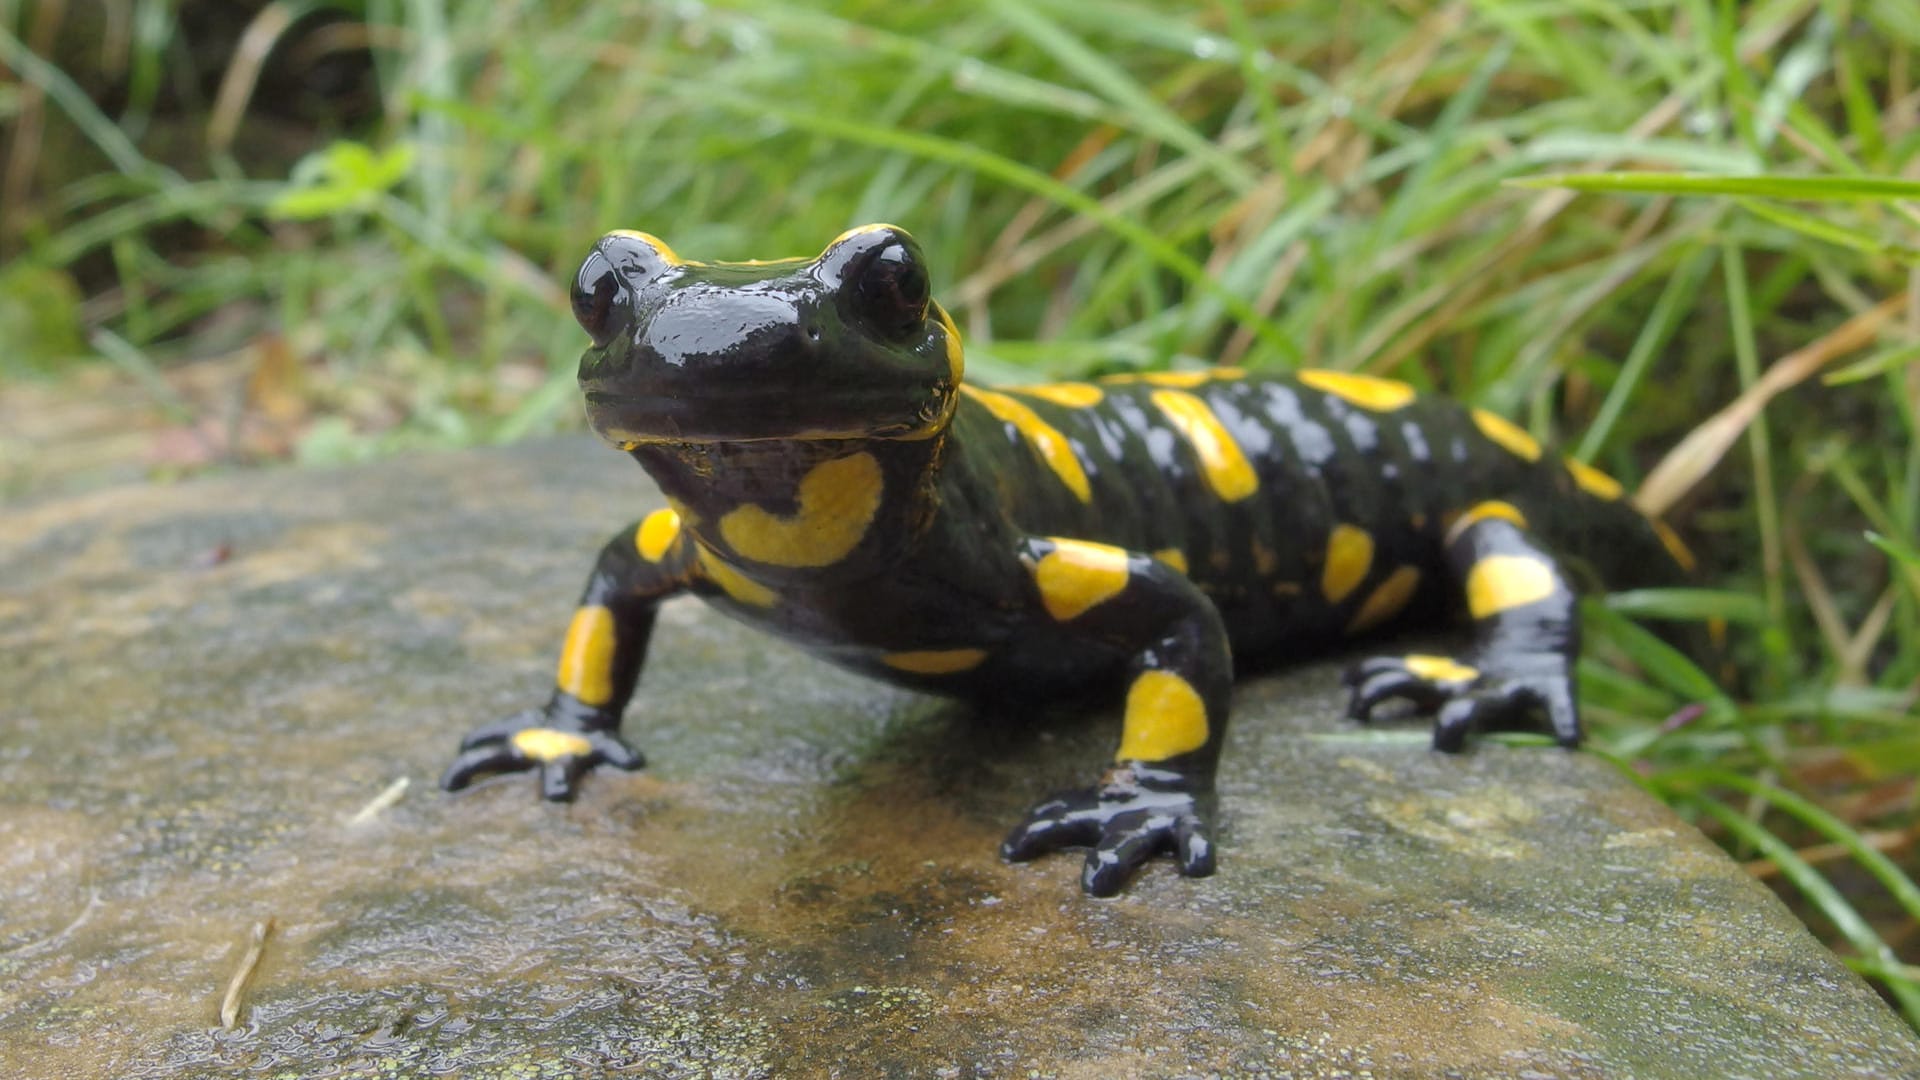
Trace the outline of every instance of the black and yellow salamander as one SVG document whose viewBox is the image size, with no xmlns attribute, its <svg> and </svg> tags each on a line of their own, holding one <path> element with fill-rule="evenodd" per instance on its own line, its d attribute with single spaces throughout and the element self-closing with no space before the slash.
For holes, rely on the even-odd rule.
<svg viewBox="0 0 1920 1080">
<path fill-rule="evenodd" d="M 838 664 L 917 689 L 990 701 L 1111 693 L 1124 709 L 1119 747 L 1098 782 L 1037 804 L 1002 845 L 1014 861 L 1066 846 L 1087 846 L 1083 889 L 1109 896 L 1150 856 L 1171 851 L 1183 875 L 1211 873 L 1214 781 L 1235 670 L 1316 651 L 1380 626 L 1464 609 L 1476 636 L 1463 656 L 1405 655 L 1368 659 L 1350 672 L 1353 718 L 1395 698 L 1435 714 L 1434 746 L 1456 751 L 1470 730 L 1540 723 L 1569 748 L 1582 737 L 1571 677 L 1579 641 L 1567 565 L 1588 563 L 1613 585 L 1640 583 L 1687 557 L 1674 537 L 1627 505 L 1620 483 L 1587 466 L 1556 457 L 1506 419 L 1420 395 L 1405 382 L 1330 371 L 1256 375 L 1223 368 L 985 390 L 964 383 L 961 335 L 935 301 L 918 244 L 899 228 L 880 224 L 847 231 L 813 259 L 711 264 L 684 260 L 654 236 L 622 230 L 602 238 L 577 272 L 572 309 L 592 340 L 578 372 L 593 429 L 636 459 L 665 492 L 669 503 L 616 535 L 601 552 L 566 634 L 548 703 L 470 734 L 442 782 L 456 790 L 481 773 L 538 767 L 547 798 L 568 799 L 584 771 L 599 763 L 638 769 L 644 758 L 618 734 L 662 600 L 689 591 L 732 616 L 785 637 Z"/>
</svg>

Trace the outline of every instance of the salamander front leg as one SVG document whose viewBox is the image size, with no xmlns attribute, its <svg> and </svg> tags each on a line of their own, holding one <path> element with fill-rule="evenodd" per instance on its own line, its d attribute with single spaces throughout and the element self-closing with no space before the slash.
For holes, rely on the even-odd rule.
<svg viewBox="0 0 1920 1080">
<path fill-rule="evenodd" d="M 544 797 L 556 801 L 572 799 L 580 776 L 600 763 L 630 770 L 644 766 L 644 756 L 619 736 L 620 718 L 637 682 L 660 601 L 687 587 L 690 542 L 681 539 L 677 514 L 662 509 L 618 534 L 603 548 L 572 618 L 561 652 L 554 689 L 546 704 L 476 728 L 462 740 L 461 751 L 442 776 L 442 787 L 450 791 L 464 788 L 479 775 L 538 768 Z"/>
<path fill-rule="evenodd" d="M 1081 877 L 1084 891 L 1097 897 L 1116 894 L 1135 870 L 1156 854 L 1171 851 L 1181 874 L 1201 877 L 1213 872 L 1215 861 L 1210 824 L 1215 810 L 1214 777 L 1227 719 L 1232 669 L 1226 634 L 1216 608 L 1185 576 L 1146 555 L 1098 544 L 1062 539 L 1028 539 L 1020 556 L 1030 569 L 1047 616 L 1070 632 L 1111 646 L 1127 657 L 1124 731 L 1113 763 L 1095 785 L 1057 794 L 1035 806 L 1002 844 L 1003 857 L 1019 862 L 1068 845 L 1089 847 Z"/>
<path fill-rule="evenodd" d="M 1468 610 L 1476 624 L 1476 642 L 1460 659 L 1422 654 L 1368 659 L 1347 671 L 1350 718 L 1367 721 L 1381 703 L 1398 698 L 1435 715 L 1434 747 L 1448 752 L 1461 749 L 1470 730 L 1538 728 L 1540 717 L 1561 746 L 1576 747 L 1583 738 L 1573 686 L 1573 668 L 1579 649 L 1579 627 L 1574 592 L 1550 556 L 1528 532 L 1524 516 L 1507 502 L 1489 501 L 1470 508 L 1454 525 L 1446 538 L 1446 558 L 1464 592 Z"/>
</svg>

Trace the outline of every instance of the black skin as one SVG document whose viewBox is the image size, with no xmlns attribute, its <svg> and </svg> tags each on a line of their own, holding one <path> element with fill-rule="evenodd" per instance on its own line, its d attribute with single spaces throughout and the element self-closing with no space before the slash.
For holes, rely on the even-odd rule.
<svg viewBox="0 0 1920 1080">
<path fill-rule="evenodd" d="M 929 294 L 921 252 L 901 229 L 873 225 L 841 236 L 816 259 L 760 264 L 690 264 L 644 233 L 613 233 L 598 244 L 576 277 L 574 312 L 593 340 L 580 365 L 591 423 L 650 472 L 678 513 L 624 529 L 602 551 L 580 605 L 601 619 L 600 648 L 567 649 L 594 678 L 560 682 L 546 705 L 471 733 L 442 783 L 457 790 L 482 773 L 538 768 L 546 797 L 566 800 L 592 766 L 640 767 L 645 759 L 618 734 L 661 601 L 685 592 L 844 666 L 922 690 L 990 702 L 1172 687 L 1174 696 L 1127 708 L 1121 752 L 1095 783 L 1037 804 L 1001 846 L 1013 861 L 1071 846 L 1089 847 L 1081 883 L 1088 894 L 1112 895 L 1153 855 L 1169 852 L 1183 875 L 1213 872 L 1214 782 L 1235 671 L 1304 655 L 1373 628 L 1469 610 L 1475 642 L 1462 657 L 1377 657 L 1351 669 L 1352 717 L 1363 720 L 1396 698 L 1435 715 L 1434 746 L 1458 751 L 1472 730 L 1542 725 L 1569 748 L 1581 737 L 1570 673 L 1579 647 L 1573 592 L 1557 558 L 1587 564 L 1614 586 L 1671 581 L 1676 567 L 1657 530 L 1620 499 L 1616 484 L 1564 464 L 1497 421 L 1391 382 L 1317 373 L 1253 375 L 1227 370 L 963 393 L 958 332 Z M 747 516 L 772 527 L 734 531 Z"/>
</svg>

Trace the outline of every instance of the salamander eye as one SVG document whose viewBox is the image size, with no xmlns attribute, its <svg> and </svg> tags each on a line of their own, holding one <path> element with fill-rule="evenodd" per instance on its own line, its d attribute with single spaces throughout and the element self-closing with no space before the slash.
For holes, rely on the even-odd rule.
<svg viewBox="0 0 1920 1080">
<path fill-rule="evenodd" d="M 892 234 L 889 243 L 875 251 L 859 270 L 854 286 L 862 313 L 876 328 L 892 337 L 903 337 L 920 325 L 926 314 L 930 296 L 929 279 L 914 241 L 901 234 Z"/>
<path fill-rule="evenodd" d="M 630 305 L 620 302 L 634 290 L 681 264 L 676 255 L 663 242 L 645 233 L 624 230 L 610 233 L 601 239 L 583 262 L 574 280 L 571 296 L 573 314 L 598 347 L 605 347 L 626 325 Z"/>
<path fill-rule="evenodd" d="M 612 338 L 614 305 L 622 289 L 619 273 L 599 250 L 594 250 L 582 264 L 571 287 L 572 314 L 598 347 L 605 347 Z"/>
</svg>

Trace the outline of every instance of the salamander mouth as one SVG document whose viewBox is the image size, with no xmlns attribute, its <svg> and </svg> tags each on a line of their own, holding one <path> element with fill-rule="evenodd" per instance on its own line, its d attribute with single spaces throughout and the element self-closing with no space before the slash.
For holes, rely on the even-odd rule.
<svg viewBox="0 0 1920 1080">
<path fill-rule="evenodd" d="M 874 423 L 821 421 L 789 415 L 791 396 L 742 395 L 732 398 L 708 394 L 692 400 L 663 395 L 630 395 L 590 389 L 584 392 L 589 423 L 602 439 L 625 450 L 648 444 L 694 444 L 865 439 L 912 439 L 930 434 L 930 424 L 943 418 L 947 408 L 924 410 L 932 415 Z"/>
</svg>

